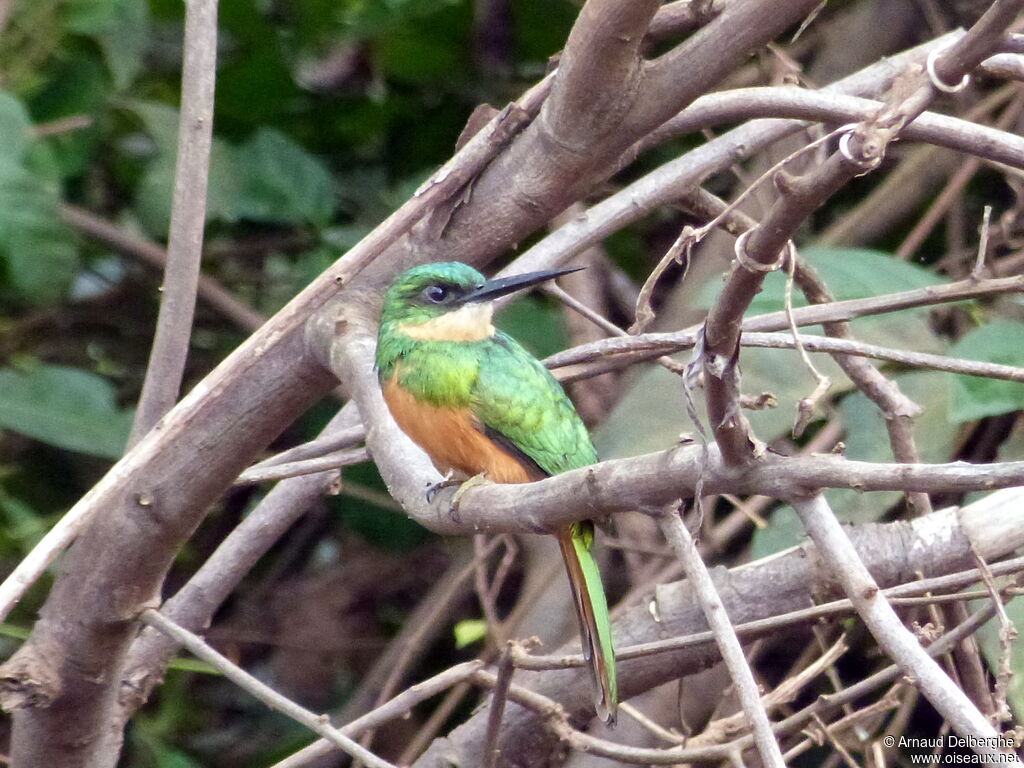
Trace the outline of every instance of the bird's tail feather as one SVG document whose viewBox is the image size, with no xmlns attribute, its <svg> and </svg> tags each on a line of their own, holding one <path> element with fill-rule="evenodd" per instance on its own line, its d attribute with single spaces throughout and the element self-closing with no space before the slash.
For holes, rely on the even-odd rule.
<svg viewBox="0 0 1024 768">
<path fill-rule="evenodd" d="M 597 690 L 595 705 L 598 716 L 608 724 L 614 724 L 618 700 L 616 667 L 609 612 L 597 564 L 590 550 L 593 539 L 593 524 L 587 520 L 558 530 L 557 537 L 569 578 L 580 627 L 583 652 L 588 662 Z"/>
</svg>

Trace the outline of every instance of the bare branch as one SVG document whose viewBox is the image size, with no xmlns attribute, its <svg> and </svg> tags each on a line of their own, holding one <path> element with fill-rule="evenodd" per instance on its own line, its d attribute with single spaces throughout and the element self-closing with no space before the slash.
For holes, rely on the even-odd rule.
<svg viewBox="0 0 1024 768">
<path fill-rule="evenodd" d="M 335 343 L 334 366 L 349 373 L 353 396 L 370 425 L 366 441 L 390 490 L 409 515 L 432 530 L 446 534 L 486 532 L 545 532 L 572 521 L 644 507 L 658 508 L 692 494 L 702 476 L 705 493 L 757 494 L 777 498 L 790 498 L 811 487 L 853 488 L 857 490 L 952 491 L 984 490 L 1024 484 L 1024 461 L 974 465 L 959 462 L 950 464 L 879 464 L 851 461 L 832 455 L 781 457 L 769 453 L 739 474 L 729 468 L 713 447 L 704 463 L 701 448 L 690 445 L 674 447 L 660 453 L 609 461 L 533 483 L 511 486 L 493 485 L 470 489 L 461 496 L 457 515 L 449 509 L 452 489 L 441 490 L 428 504 L 424 490 L 438 479 L 437 471 L 391 420 L 372 369 L 372 337 L 358 335 L 353 331 Z"/>
<path fill-rule="evenodd" d="M 474 558 L 469 557 L 466 567 L 455 567 L 430 593 L 384 656 L 364 680 L 354 698 L 358 708 L 360 699 L 365 700 L 367 692 L 375 697 L 376 705 L 339 730 L 351 736 L 366 734 L 391 719 L 405 715 L 417 703 L 451 688 L 460 688 L 471 675 L 486 664 L 480 660 L 464 663 L 421 683 L 413 684 L 389 700 L 380 701 L 384 693 L 396 687 L 416 656 L 423 653 L 430 640 L 429 631 L 440 626 L 435 620 L 440 612 L 449 610 L 452 602 L 462 595 L 475 567 Z M 333 746 L 325 740 L 318 740 L 286 759 L 274 768 L 295 768 L 334 750 Z M 351 702 L 343 709 L 341 720 L 352 707 Z M 373 672 L 383 673 L 387 678 L 378 687 L 381 677 Z"/>
<path fill-rule="evenodd" d="M 241 473 L 233 483 L 237 486 L 273 482 L 288 478 L 340 469 L 345 466 L 366 462 L 370 459 L 369 453 L 363 447 L 352 450 L 342 451 L 315 458 L 276 464 L 263 467 L 252 467 Z"/>
<path fill-rule="evenodd" d="M 276 454 L 252 466 L 250 470 L 260 469 L 322 456 L 356 446 L 364 440 L 365 430 L 360 426 L 356 426 L 338 431 L 326 430 L 318 437 L 312 440 Z"/>
<path fill-rule="evenodd" d="M 824 498 L 820 494 L 806 500 L 795 500 L 793 504 L 807 531 L 878 643 L 961 736 L 972 736 L 979 740 L 975 752 L 1005 759 L 1004 750 L 998 748 L 997 732 L 961 689 L 957 687 L 920 645 L 916 637 L 906 628 L 880 591 L 878 586 L 839 524 Z"/>
<path fill-rule="evenodd" d="M 135 445 L 173 406 L 178 398 L 188 352 L 201 262 L 213 121 L 217 42 L 217 0 L 190 0 L 186 3 L 181 105 L 174 187 L 167 258 L 157 326 L 142 391 L 128 445 Z"/>
<path fill-rule="evenodd" d="M 688 194 L 709 176 L 729 168 L 734 163 L 752 156 L 772 143 L 807 126 L 802 120 L 761 119 L 740 126 L 663 165 L 577 216 L 518 257 L 517 268 L 526 271 L 560 264 L 618 230 L 644 217 L 660 205 L 667 205 Z M 760 114 L 782 117 L 789 103 L 795 107 L 824 97 L 831 106 L 816 113 L 812 118 L 845 123 L 850 117 L 867 118 L 877 112 L 877 102 L 861 101 L 851 114 L 845 114 L 832 96 L 882 94 L 902 69 L 923 62 L 930 50 L 954 38 L 949 35 L 872 65 L 815 93 L 794 88 L 746 90 L 703 96 L 678 116 L 682 122 L 667 135 L 696 131 L 729 120 L 750 117 L 748 107 L 760 103 L 755 91 L 771 95 Z M 965 121 L 926 113 L 908 127 L 905 135 L 967 151 L 1005 153 L 1004 146 L 1015 156 L 1006 163 L 1024 168 L 1024 139 Z M 619 159 L 620 168 L 633 159 L 640 150 L 663 140 L 651 133 L 655 140 L 631 149 Z"/>
<path fill-rule="evenodd" d="M 992 597 L 991 590 L 961 591 L 966 587 L 976 584 L 981 577 L 979 568 L 952 574 L 907 582 L 881 590 L 893 606 L 916 606 L 925 603 L 955 602 Z M 851 599 L 845 598 L 787 612 L 770 617 L 737 624 L 735 629 L 738 636 L 752 639 L 771 631 L 778 631 L 802 624 L 811 624 L 825 618 L 853 614 L 855 610 Z M 623 660 L 640 658 L 653 654 L 698 646 L 714 640 L 714 633 L 710 630 L 617 648 L 617 658 Z M 515 654 L 515 663 L 518 668 L 526 670 L 562 669 L 585 666 L 587 662 L 581 654 L 538 656 L 521 651 Z M 1024 570 L 1024 557 L 1017 557 L 989 567 L 994 575 L 1016 574 Z M 962 590 L 948 595 L 940 594 L 950 590 Z"/>
<path fill-rule="evenodd" d="M 984 504 L 940 511 L 913 521 L 854 527 L 849 534 L 879 585 L 899 584 L 907 574 L 919 571 L 932 575 L 972 567 L 970 540 L 990 553 L 986 559 L 998 558 L 995 547 L 1010 553 L 1024 535 L 1019 522 L 1013 520 L 996 532 L 985 530 L 996 515 L 1019 516 L 1020 489 L 991 494 Z M 616 613 L 613 630 L 623 650 L 657 642 L 666 643 L 700 631 L 702 643 L 684 649 L 632 657 L 621 662 L 620 683 L 624 699 L 675 677 L 692 673 L 719 659 L 717 651 L 689 580 L 656 586 Z M 809 543 L 786 552 L 716 575 L 716 585 L 728 613 L 738 627 L 790 610 L 801 610 L 837 592 L 829 566 Z M 522 671 L 516 677 L 525 686 L 559 703 L 571 716 L 593 714 L 587 674 L 583 668 L 570 670 L 551 669 L 539 674 Z M 416 764 L 416 768 L 480 764 L 479 753 L 486 727 L 486 708 L 437 743 Z M 553 744 L 537 743 L 538 720 L 522 708 L 513 706 L 506 710 L 502 743 L 528 765 L 531 759 L 541 761 Z M 776 732 L 790 733 L 807 723 L 810 711 L 821 713 L 856 699 L 900 676 L 896 665 L 864 682 L 822 698 L 805 710 L 775 725 Z M 928 653 L 942 653 L 991 615 L 991 609 L 978 618 L 929 647 Z M 949 582 L 927 582 L 913 586 L 913 594 L 926 587 L 936 591 L 954 589 L 977 577 L 975 572 L 959 574 Z M 759 633 L 744 631 L 745 640 L 781 631 L 778 625 L 762 624 Z M 732 748 L 747 749 L 753 744 L 749 736 L 732 743 Z M 1001 536 L 1011 535 L 1016 541 L 996 541 Z M 769 595 L 762 590 L 765 583 L 773 584 Z M 1019 571 L 1020 562 L 1005 567 Z"/>
<path fill-rule="evenodd" d="M 849 146 L 840 141 L 840 150 L 806 176 L 793 179 L 781 171 L 772 178 L 781 196 L 749 236 L 738 242 L 737 262 L 705 323 L 701 355 L 708 414 L 716 440 L 727 463 L 744 464 L 758 457 L 761 451 L 739 406 L 738 363 L 739 337 L 743 313 L 781 252 L 788 246 L 798 225 L 854 177 L 878 167 L 889 143 L 928 107 L 938 91 L 927 79 L 904 97 L 906 85 L 893 93 L 882 112 L 851 130 Z M 946 48 L 943 60 L 949 63 L 939 76 L 949 76 L 955 61 L 961 67 L 958 76 L 970 71 L 998 46 L 1004 31 L 1023 4 L 1017 0 L 997 0 L 969 32 Z M 839 359 L 846 371 L 885 412 L 901 417 L 892 426 L 891 435 L 898 458 L 907 462 L 917 459 L 907 423 L 911 411 L 904 397 L 874 369 L 855 358 Z M 830 335 L 843 331 L 841 326 L 832 326 Z"/>
<path fill-rule="evenodd" d="M 911 367 L 1024 383 L 1024 368 L 1000 364 L 890 348 L 849 339 L 835 338 L 800 334 L 801 345 L 810 352 L 861 356 Z M 573 381 L 594 374 L 594 370 L 577 368 L 581 363 L 593 360 L 600 364 L 594 368 L 599 372 L 635 364 L 641 357 L 625 354 L 610 359 L 589 351 L 581 361 L 565 364 L 573 368 L 562 372 L 555 368 L 556 376 L 562 381 Z M 741 347 L 785 349 L 796 349 L 798 345 L 791 334 L 743 332 L 740 339 Z M 692 348 L 696 342 L 697 332 L 680 332 L 672 334 L 674 341 L 671 345 L 671 351 L 681 351 Z M 637 335 L 637 346 L 648 346 L 650 342 Z M 577 347 L 557 355 L 576 355 Z"/>
<path fill-rule="evenodd" d="M 734 684 L 745 715 L 751 726 L 756 746 L 763 763 L 778 768 L 785 764 L 766 712 L 762 704 L 759 690 L 728 615 L 712 580 L 681 517 L 674 507 L 669 507 L 660 518 L 660 525 L 667 541 L 682 561 L 687 575 L 694 587 L 694 592 L 711 629 Z"/>
<path fill-rule="evenodd" d="M 155 242 L 126 232 L 108 221 L 82 208 L 65 204 L 59 210 L 62 219 L 75 230 L 119 252 L 138 259 L 159 270 L 164 270 L 167 262 L 167 252 Z M 243 329 L 252 332 L 264 324 L 267 318 L 249 307 L 228 292 L 215 280 L 200 272 L 197 287 L 198 296 Z"/>
<path fill-rule="evenodd" d="M 224 540 L 182 588 L 161 606 L 161 612 L 186 629 L 200 631 L 206 628 L 223 602 L 257 562 L 300 517 L 338 481 L 330 472 L 316 475 L 306 475 L 280 483 L 272 489 Z M 163 634 L 147 628 L 132 641 L 125 661 L 117 710 L 112 717 L 118 731 L 139 706 L 145 702 L 167 663 L 177 650 L 177 645 Z M 353 431 L 352 423 L 358 416 L 353 406 L 340 410 L 324 429 L 325 439 L 336 432 L 347 439 Z"/>
<path fill-rule="evenodd" d="M 130 482 L 139 482 L 140 476 L 167 479 L 151 465 L 161 459 L 179 462 L 198 459 L 159 450 L 166 444 L 174 445 L 174 435 L 200 423 L 213 434 L 237 444 L 237 428 L 256 422 L 268 430 L 278 430 L 293 419 L 282 415 L 278 409 L 304 408 L 326 389 L 331 380 L 307 351 L 302 327 L 314 310 L 319 308 L 430 211 L 461 192 L 470 179 L 492 160 L 517 130 L 536 113 L 551 81 L 545 80 L 516 103 L 499 114 L 421 187 L 418 194 L 409 200 L 284 307 L 261 331 L 248 339 L 182 401 L 166 419 L 162 430 L 149 441 L 143 440 L 52 528 L 28 557 L 0 585 L 0 618 L 4 617 L 57 554 L 67 547 L 96 509 L 111 507 Z M 203 475 L 210 488 L 223 489 L 239 471 L 228 464 L 247 460 L 247 455 L 237 452 L 221 454 L 223 466 L 202 459 L 197 462 L 199 469 L 217 469 L 221 476 Z M 254 370 L 276 371 L 267 377 L 289 398 L 276 398 L 268 389 L 261 392 L 263 403 L 274 408 L 250 409 L 245 404 L 262 398 L 240 397 L 239 389 L 264 378 Z M 198 519 L 210 497 L 202 503 L 186 500 L 177 488 L 180 503 Z M 208 411 L 230 411 L 233 407 L 239 410 L 218 426 Z M 252 452 L 262 447 L 257 437 Z M 194 474 L 178 469 L 177 476 Z M 180 443 L 182 453 L 192 453 Z"/>
<path fill-rule="evenodd" d="M 213 666 L 232 682 L 258 699 L 269 707 L 282 713 L 326 739 L 343 751 L 360 760 L 371 768 L 395 768 L 395 766 L 362 747 L 356 742 L 330 725 L 327 716 L 314 714 L 282 695 L 243 670 L 211 647 L 198 636 L 181 627 L 156 610 L 146 609 L 140 617 L 143 622 L 155 628 L 189 650 L 192 654 Z"/>
<path fill-rule="evenodd" d="M 793 310 L 793 318 L 799 327 L 848 320 L 906 309 L 1024 291 L 1024 275 L 986 280 L 965 280 L 947 284 L 872 297 L 799 307 Z M 633 355 L 635 361 L 690 348 L 695 343 L 697 328 L 691 328 L 679 332 L 642 334 L 627 338 L 615 337 L 579 346 L 551 356 L 544 361 L 552 369 L 603 359 L 613 355 Z M 779 311 L 743 318 L 742 333 L 780 331 L 787 327 L 785 311 Z"/>
<path fill-rule="evenodd" d="M 590 0 L 582 8 L 561 56 L 558 73 L 550 98 L 541 113 L 541 122 L 554 142 L 571 151 L 586 152 L 597 142 L 605 139 L 610 132 L 620 128 L 638 95 L 642 68 L 640 46 L 651 19 L 660 4 L 660 0 L 635 0 L 629 3 L 621 3 L 614 0 Z"/>
</svg>

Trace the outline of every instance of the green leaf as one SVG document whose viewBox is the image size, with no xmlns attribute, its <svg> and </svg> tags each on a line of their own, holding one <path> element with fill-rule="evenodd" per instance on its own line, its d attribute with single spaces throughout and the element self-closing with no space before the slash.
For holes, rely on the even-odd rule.
<svg viewBox="0 0 1024 768">
<path fill-rule="evenodd" d="M 116 89 L 122 91 L 129 87 L 143 68 L 143 57 L 149 34 L 149 26 L 148 3 L 137 0 L 125 0 L 120 6 L 115 22 L 97 33 L 94 37 L 102 52 L 106 65 L 110 72 Z"/>
<path fill-rule="evenodd" d="M 0 370 L 0 426 L 61 448 L 113 459 L 120 458 L 131 426 L 132 413 L 116 407 L 113 387 L 108 380 L 86 371 L 57 365 L 39 364 L 25 371 L 8 369 Z"/>
<path fill-rule="evenodd" d="M 422 27 L 398 29 L 384 35 L 376 49 L 376 59 L 389 79 L 416 84 L 424 84 L 440 80 L 446 77 L 453 78 L 465 71 L 464 52 L 456 41 L 426 34 Z"/>
<path fill-rule="evenodd" d="M 601 457 L 608 458 L 663 449 L 675 443 L 682 433 L 693 433 L 695 428 L 684 411 L 682 387 L 679 378 L 656 366 L 630 379 L 632 384 L 594 436 Z M 840 300 L 862 298 L 892 292 L 920 288 L 942 282 L 933 273 L 878 251 L 851 249 L 825 249 L 809 248 L 802 252 Z M 816 382 L 791 350 L 743 348 L 740 358 L 744 394 L 772 393 L 779 404 L 774 408 L 745 412 L 759 438 L 770 441 L 788 433 L 793 425 L 798 401 L 812 392 Z M 927 308 L 891 313 L 879 318 L 863 318 L 854 322 L 855 335 L 864 341 L 917 351 L 942 352 L 945 343 L 930 330 L 926 320 Z M 764 289 L 754 300 L 748 314 L 776 311 L 784 307 L 785 274 L 768 274 Z M 833 379 L 832 393 L 840 393 L 852 385 L 828 354 L 810 354 L 819 371 Z M 698 304 L 708 308 L 721 290 L 721 281 L 714 281 L 698 292 Z M 697 413 L 705 414 L 702 392 L 695 393 Z M 944 403 L 947 389 L 944 381 L 935 381 Z M 795 306 L 807 304 L 797 289 L 793 296 Z M 686 363 L 691 353 L 685 351 L 674 358 Z M 887 445 L 885 432 L 875 434 Z M 878 500 L 872 497 L 868 503 L 873 510 Z M 945 421 L 944 412 L 937 417 Z"/>
<path fill-rule="evenodd" d="M 117 90 L 123 90 L 130 85 L 142 68 L 143 55 L 149 33 L 149 18 L 148 3 L 137 0 L 65 0 L 63 7 L 69 30 L 94 40 L 99 47 Z"/>
<path fill-rule="evenodd" d="M 390 29 L 406 24 L 413 26 L 416 19 L 431 15 L 449 6 L 457 4 L 459 0 L 353 0 L 342 5 L 341 20 L 351 37 L 372 38 Z"/>
<path fill-rule="evenodd" d="M 479 619 L 459 621 L 454 627 L 454 635 L 456 648 L 462 649 L 482 640 L 486 637 L 487 631 L 487 620 Z"/>
<path fill-rule="evenodd" d="M 236 147 L 217 137 L 212 142 L 206 219 L 233 222 L 243 218 L 263 222 L 327 225 L 334 213 L 335 197 L 333 178 L 325 165 L 285 135 L 273 129 L 259 129 L 246 143 Z M 126 104 L 140 119 L 157 148 L 157 156 L 151 161 L 136 196 L 136 209 L 148 230 L 158 235 L 167 234 L 172 200 L 179 114 L 176 109 L 159 103 L 131 101 Z"/>
<path fill-rule="evenodd" d="M 73 32 L 84 35 L 91 35 L 111 25 L 116 19 L 121 7 L 132 0 L 64 0 L 61 7 L 68 29 Z"/>
<path fill-rule="evenodd" d="M 137 189 L 134 207 L 145 228 L 156 236 L 163 237 L 168 233 L 173 196 L 179 115 L 178 110 L 160 103 L 132 100 L 125 104 L 142 122 L 144 129 L 156 145 L 157 153 L 150 163 Z M 206 219 L 233 222 L 238 221 L 241 202 L 243 169 L 236 149 L 224 140 L 214 138 L 212 142 L 208 185 Z"/>
<path fill-rule="evenodd" d="M 62 51 L 49 78 L 27 103 L 34 121 L 47 122 L 75 116 L 90 116 L 95 118 L 93 126 L 50 136 L 33 144 L 32 148 L 47 147 L 49 173 L 66 179 L 73 178 L 80 182 L 98 160 L 97 152 L 102 152 L 106 122 L 104 118 L 110 94 L 110 82 L 99 52 L 90 47 L 69 44 L 67 52 Z M 26 160 L 26 165 L 36 170 L 40 167 L 31 158 Z"/>
<path fill-rule="evenodd" d="M 1024 408 L 1024 383 L 978 377 L 955 375 L 952 380 L 952 395 L 950 403 L 950 419 L 958 423 L 1009 412 Z M 957 342 L 950 351 L 951 355 L 966 359 L 1024 367 L 1024 324 L 1010 321 L 997 321 L 972 330 Z"/>
<path fill-rule="evenodd" d="M 47 303 L 60 299 L 70 286 L 78 265 L 78 253 L 70 231 L 61 223 L 57 213 L 58 197 L 55 189 L 11 159 L 0 155 L 0 266 L 6 274 L 6 282 L 20 298 L 36 303 Z"/>
<path fill-rule="evenodd" d="M 19 498 L 7 492 L 4 488 L 0 485 L 0 514 L 3 520 L 3 533 L 23 546 L 22 550 L 28 552 L 43 537 L 50 527 L 47 520 L 28 504 Z"/>
<path fill-rule="evenodd" d="M 763 528 L 755 528 L 751 541 L 750 554 L 751 559 L 755 560 L 775 554 L 798 544 L 805 538 L 805 530 L 795 510 L 787 505 L 779 508 L 772 514 L 767 527 Z"/>
<path fill-rule="evenodd" d="M 894 376 L 893 380 L 904 394 L 923 409 L 913 424 L 913 434 L 922 462 L 948 461 L 958 432 L 948 418 L 949 389 L 945 374 L 935 371 L 918 371 Z M 845 431 L 846 457 L 855 460 L 877 462 L 893 462 L 893 458 L 885 421 L 879 409 L 860 392 L 855 392 L 842 400 L 840 411 Z M 877 492 L 863 493 L 852 490 L 831 490 L 826 495 L 836 514 L 842 521 L 857 522 L 869 522 L 879 519 L 902 495 L 898 492 Z"/>
<path fill-rule="evenodd" d="M 281 132 L 268 128 L 262 128 L 247 142 L 239 148 L 243 174 L 243 189 L 238 211 L 238 217 L 262 221 L 293 223 L 307 222 L 324 227 L 330 220 L 335 210 L 335 194 L 332 176 L 326 166 Z"/>
<path fill-rule="evenodd" d="M 25 107 L 19 100 L 9 93 L 0 90 L 0 156 L 16 161 L 20 161 L 31 142 L 31 121 Z"/>
<path fill-rule="evenodd" d="M 178 110 L 165 104 L 133 99 L 124 102 L 125 108 L 134 114 L 142 123 L 145 131 L 156 145 L 158 152 L 173 156 L 176 152 L 179 116 Z"/>
</svg>

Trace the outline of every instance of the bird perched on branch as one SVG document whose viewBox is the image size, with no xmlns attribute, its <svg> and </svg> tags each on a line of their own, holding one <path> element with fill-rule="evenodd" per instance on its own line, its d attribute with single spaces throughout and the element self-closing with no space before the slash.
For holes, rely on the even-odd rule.
<svg viewBox="0 0 1024 768">
<path fill-rule="evenodd" d="M 394 281 L 384 299 L 376 357 L 384 398 L 398 426 L 427 453 L 439 470 L 500 483 L 525 483 L 596 463 L 597 456 L 587 430 L 561 386 L 545 367 L 517 342 L 492 326 L 493 300 L 576 270 L 568 269 L 535 272 L 488 281 L 475 269 L 460 262 L 426 264 L 409 270 Z M 580 521 L 554 531 L 566 566 L 580 626 L 583 650 L 596 685 L 596 713 L 607 722 L 614 722 L 617 703 L 616 669 L 608 609 L 597 565 L 590 551 L 594 536 L 593 522 Z"/>
</svg>

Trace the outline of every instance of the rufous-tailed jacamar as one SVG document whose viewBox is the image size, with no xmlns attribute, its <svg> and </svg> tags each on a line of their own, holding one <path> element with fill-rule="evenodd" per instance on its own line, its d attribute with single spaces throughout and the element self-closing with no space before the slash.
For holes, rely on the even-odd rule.
<svg viewBox="0 0 1024 768">
<path fill-rule="evenodd" d="M 376 357 L 384 397 L 398 426 L 424 450 L 441 472 L 454 471 L 471 478 L 480 475 L 495 483 L 525 483 L 596 463 L 597 455 L 586 428 L 557 380 L 521 344 L 492 326 L 493 299 L 546 281 L 572 270 L 541 271 L 488 281 L 475 269 L 461 262 L 423 264 L 404 273 L 390 286 L 384 299 Z M 569 577 L 580 626 L 584 655 L 588 659 L 597 690 L 596 712 L 606 723 L 614 720 L 617 702 L 616 669 L 608 609 L 597 565 L 590 551 L 594 536 L 593 522 L 581 521 L 555 531 Z"/>
</svg>

